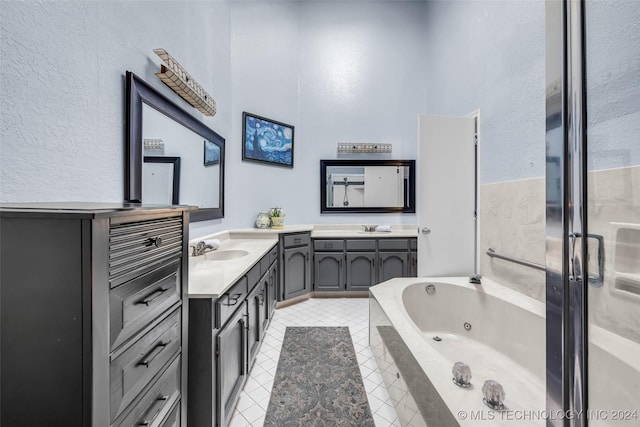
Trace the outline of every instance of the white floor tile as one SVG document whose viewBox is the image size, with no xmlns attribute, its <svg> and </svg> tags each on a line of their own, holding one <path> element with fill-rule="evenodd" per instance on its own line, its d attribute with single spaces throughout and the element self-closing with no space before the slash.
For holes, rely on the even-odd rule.
<svg viewBox="0 0 640 427">
<path fill-rule="evenodd" d="M 231 421 L 231 427 L 262 426 L 265 417 L 285 333 L 288 326 L 345 326 L 349 327 L 372 413 L 377 427 L 395 427 L 400 425 L 372 353 L 368 342 L 369 312 L 369 301 L 365 298 L 317 298 L 276 310 L 275 315 L 265 336 L 254 366 L 250 374 Z"/>
</svg>

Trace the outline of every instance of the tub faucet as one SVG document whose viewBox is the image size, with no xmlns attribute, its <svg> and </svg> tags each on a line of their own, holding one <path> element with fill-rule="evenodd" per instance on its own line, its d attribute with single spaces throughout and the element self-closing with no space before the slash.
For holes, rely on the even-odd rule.
<svg viewBox="0 0 640 427">
<path fill-rule="evenodd" d="M 482 284 L 481 280 L 482 276 L 479 274 L 473 274 L 469 279 L 469 283 L 478 285 Z"/>
</svg>

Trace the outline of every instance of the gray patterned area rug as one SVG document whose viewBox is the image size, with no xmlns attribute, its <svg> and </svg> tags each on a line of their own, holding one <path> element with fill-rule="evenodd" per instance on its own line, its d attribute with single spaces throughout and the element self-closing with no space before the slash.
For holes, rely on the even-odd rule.
<svg viewBox="0 0 640 427">
<path fill-rule="evenodd" d="M 375 427 L 348 327 L 287 327 L 278 364 L 264 426 L 275 427 L 303 426 L 308 427 L 343 426 Z"/>
</svg>

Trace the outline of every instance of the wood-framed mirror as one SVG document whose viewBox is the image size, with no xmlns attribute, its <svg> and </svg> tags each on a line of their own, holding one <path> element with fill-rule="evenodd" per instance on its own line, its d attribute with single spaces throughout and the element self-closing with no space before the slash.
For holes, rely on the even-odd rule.
<svg viewBox="0 0 640 427">
<path fill-rule="evenodd" d="M 321 213 L 416 213 L 415 170 L 415 160 L 321 160 L 320 168 L 321 172 L 320 177 Z"/>
<path fill-rule="evenodd" d="M 162 174 L 152 173 L 150 167 L 151 163 L 144 163 L 144 157 L 167 157 L 180 159 L 179 177 L 174 177 L 180 187 L 174 193 L 179 195 L 178 204 L 198 206 L 198 210 L 191 211 L 190 222 L 224 218 L 224 183 L 225 139 L 193 116 L 184 110 L 132 72 L 126 71 L 126 137 L 125 202 L 140 203 L 153 203 L 158 198 L 163 199 L 165 195 L 159 194 L 167 188 L 166 179 Z M 155 176 L 161 177 L 156 188 L 151 181 Z M 168 200 L 177 201 L 173 195 L 167 195 Z"/>
</svg>

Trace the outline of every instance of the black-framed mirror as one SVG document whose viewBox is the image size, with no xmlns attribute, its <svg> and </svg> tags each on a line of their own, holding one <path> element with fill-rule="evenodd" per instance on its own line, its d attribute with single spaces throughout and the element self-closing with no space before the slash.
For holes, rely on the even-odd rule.
<svg viewBox="0 0 640 427">
<path fill-rule="evenodd" d="M 143 183 L 143 176 L 147 179 L 153 175 L 144 170 L 144 157 L 168 157 L 180 159 L 179 177 L 174 177 L 178 183 L 179 204 L 197 206 L 198 210 L 193 211 L 190 215 L 191 222 L 224 218 L 224 175 L 225 139 L 193 116 L 188 113 L 132 72 L 126 71 L 126 131 L 125 202 L 145 203 L 144 194 L 150 186 L 148 182 Z M 161 188 L 168 187 L 161 179 L 158 184 Z M 155 187 L 154 196 L 161 190 Z M 170 200 L 176 201 L 172 193 Z"/>
<path fill-rule="evenodd" d="M 320 160 L 320 167 L 321 213 L 415 213 L 416 209 L 415 184 L 415 160 Z"/>
</svg>

